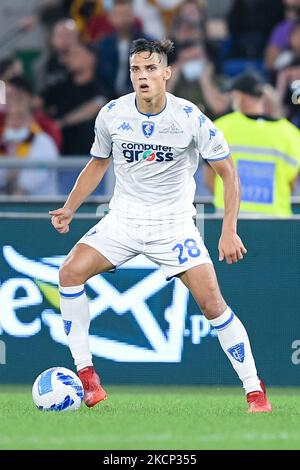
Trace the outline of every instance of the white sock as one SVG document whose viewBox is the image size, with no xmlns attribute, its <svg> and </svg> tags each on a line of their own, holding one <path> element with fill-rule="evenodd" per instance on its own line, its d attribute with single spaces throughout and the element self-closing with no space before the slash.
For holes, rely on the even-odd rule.
<svg viewBox="0 0 300 470">
<path fill-rule="evenodd" d="M 217 318 L 210 320 L 210 323 L 217 332 L 220 344 L 238 375 L 243 384 L 246 394 L 253 391 L 262 391 L 259 378 L 258 378 L 255 364 L 248 336 L 246 331 L 242 323 L 234 314 L 228 306 L 227 306 L 226 310 Z"/>
<path fill-rule="evenodd" d="M 76 366 L 78 370 L 92 365 L 92 357 L 90 352 L 89 339 L 89 330 L 90 320 L 88 300 L 83 285 L 67 287 L 59 286 L 60 296 L 60 305 L 64 326 L 65 333 L 67 334 L 70 350 Z"/>
</svg>

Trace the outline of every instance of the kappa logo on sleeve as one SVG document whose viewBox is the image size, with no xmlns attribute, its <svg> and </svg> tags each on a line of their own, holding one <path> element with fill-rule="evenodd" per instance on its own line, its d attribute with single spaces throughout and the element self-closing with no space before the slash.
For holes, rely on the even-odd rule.
<svg viewBox="0 0 300 470">
<path fill-rule="evenodd" d="M 133 131 L 133 129 L 130 124 L 129 122 L 125 122 L 125 121 L 116 129 L 126 131 Z"/>
<path fill-rule="evenodd" d="M 199 120 L 200 127 L 202 127 L 204 123 L 205 123 L 207 119 L 205 115 L 201 114 L 198 116 L 198 122 Z"/>
<path fill-rule="evenodd" d="M 116 105 L 116 101 L 111 101 L 107 106 L 107 112 L 108 112 Z"/>
<path fill-rule="evenodd" d="M 218 131 L 218 129 L 216 128 L 212 128 L 214 129 L 209 129 L 209 140 L 211 140 L 217 135 Z"/>
<path fill-rule="evenodd" d="M 183 109 L 187 115 L 189 118 L 189 116 L 193 111 L 193 107 L 186 105 Z"/>
</svg>

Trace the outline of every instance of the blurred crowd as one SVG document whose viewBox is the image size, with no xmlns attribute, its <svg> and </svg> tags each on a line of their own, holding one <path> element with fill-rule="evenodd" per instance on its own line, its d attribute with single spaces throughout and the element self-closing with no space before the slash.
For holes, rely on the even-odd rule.
<svg viewBox="0 0 300 470">
<path fill-rule="evenodd" d="M 128 59 L 131 40 L 141 37 L 156 39 L 169 38 L 175 42 L 175 51 L 171 59 L 173 74 L 168 83 L 168 91 L 194 102 L 207 115 L 214 120 L 234 109 L 234 103 L 227 85 L 240 73 L 252 71 L 259 74 L 263 83 L 264 113 L 273 118 L 285 117 L 300 129 L 300 107 L 298 101 L 300 94 L 300 0 L 232 0 L 225 16 L 211 17 L 208 13 L 208 0 L 41 0 L 36 11 L 18 21 L 19 40 L 37 25 L 44 27 L 48 40 L 48 47 L 42 51 L 33 65 L 30 76 L 24 70 L 24 66 L 17 53 L 0 59 L 0 79 L 6 83 L 6 104 L 0 108 L 0 156 L 15 156 L 23 158 L 51 160 L 71 156 L 88 156 L 94 136 L 94 120 L 101 107 L 110 100 L 132 91 L 129 75 Z M 35 195 L 65 193 L 71 188 L 63 177 L 58 182 L 53 171 L 40 169 L 28 175 L 29 170 L 0 169 L 0 194 L 31 194 Z"/>
</svg>

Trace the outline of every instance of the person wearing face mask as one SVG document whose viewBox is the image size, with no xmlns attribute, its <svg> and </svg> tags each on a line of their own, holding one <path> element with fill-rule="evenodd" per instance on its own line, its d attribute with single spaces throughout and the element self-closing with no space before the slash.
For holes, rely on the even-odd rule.
<svg viewBox="0 0 300 470">
<path fill-rule="evenodd" d="M 9 80 L 5 80 L 2 76 L 0 78 L 6 82 L 6 99 L 8 107 L 10 102 L 28 101 L 32 110 L 34 121 L 39 125 L 41 129 L 53 139 L 58 149 L 61 150 L 62 146 L 62 134 L 60 129 L 53 119 L 50 118 L 42 108 L 39 96 L 35 94 L 30 82 L 23 76 L 13 75 Z M 3 123 L 5 119 L 6 110 L 7 106 L 4 106 L 2 110 L 0 110 L 0 128 L 3 127 Z"/>
<path fill-rule="evenodd" d="M 233 112 L 216 120 L 215 124 L 224 134 L 229 145 L 234 163 L 237 168 L 241 184 L 241 201 L 240 208 L 241 212 L 260 213 L 272 216 L 285 217 L 292 215 L 291 202 L 291 194 L 295 186 L 300 167 L 300 131 L 286 119 L 272 118 L 264 113 L 264 85 L 256 75 L 250 74 L 243 74 L 235 78 L 230 88 Z M 216 209 L 223 209 L 223 183 L 207 164 L 205 170 L 205 183 L 214 195 L 214 202 Z"/>
<path fill-rule="evenodd" d="M 16 157 L 22 159 L 38 160 L 42 158 L 46 161 L 58 158 L 57 148 L 51 137 L 44 133 L 33 118 L 29 100 L 24 96 L 22 100 L 10 100 L 7 105 L 7 110 L 0 138 L 0 158 Z M 25 194 L 34 195 L 53 195 L 57 194 L 56 177 L 54 170 L 16 169 L 0 169 L 0 193 L 4 194 L 17 195 Z"/>
<path fill-rule="evenodd" d="M 173 65 L 173 72 L 172 76 L 168 82 L 167 89 L 178 96 L 189 100 L 196 104 L 211 120 L 223 114 L 229 109 L 229 100 L 227 95 L 220 92 L 218 87 L 215 82 L 214 67 L 207 57 L 200 41 L 187 41 L 180 44 L 179 48 L 178 59 Z"/>
</svg>

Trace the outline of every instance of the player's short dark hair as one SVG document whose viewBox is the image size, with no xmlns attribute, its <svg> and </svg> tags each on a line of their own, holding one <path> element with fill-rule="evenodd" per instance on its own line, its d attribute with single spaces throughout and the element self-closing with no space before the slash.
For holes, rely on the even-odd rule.
<svg viewBox="0 0 300 470">
<path fill-rule="evenodd" d="M 130 50 L 130 57 L 135 54 L 143 52 L 148 52 L 150 57 L 152 53 L 156 53 L 160 55 L 166 64 L 168 63 L 168 55 L 172 52 L 174 48 L 174 44 L 171 40 L 167 39 L 161 40 L 162 41 L 156 40 L 148 40 L 143 38 L 139 38 L 141 39 L 134 40 L 131 45 Z"/>
</svg>

